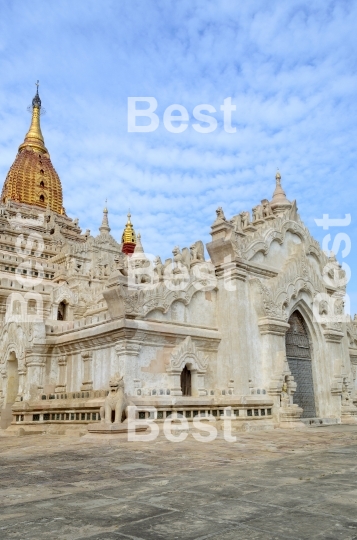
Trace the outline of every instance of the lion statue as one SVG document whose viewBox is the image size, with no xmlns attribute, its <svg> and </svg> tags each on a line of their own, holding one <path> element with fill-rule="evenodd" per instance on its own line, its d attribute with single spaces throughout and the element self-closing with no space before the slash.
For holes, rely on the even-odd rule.
<svg viewBox="0 0 357 540">
<path fill-rule="evenodd" d="M 100 409 L 100 413 L 101 421 L 109 424 L 112 423 L 112 411 L 115 411 L 115 416 L 114 423 L 121 423 L 125 414 L 126 407 L 130 404 L 124 392 L 124 385 L 123 376 L 120 377 L 119 374 L 115 374 L 109 381 L 109 393 L 105 400 L 104 405 Z"/>
</svg>

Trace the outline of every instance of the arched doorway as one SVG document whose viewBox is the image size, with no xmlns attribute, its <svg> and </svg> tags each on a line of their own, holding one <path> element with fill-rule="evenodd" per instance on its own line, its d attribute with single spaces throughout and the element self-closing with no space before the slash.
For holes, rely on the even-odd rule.
<svg viewBox="0 0 357 540">
<path fill-rule="evenodd" d="M 64 301 L 63 301 L 59 303 L 58 307 L 57 316 L 57 320 L 63 321 L 67 320 L 67 303 Z"/>
<path fill-rule="evenodd" d="M 302 418 L 312 418 L 316 417 L 314 389 L 312 371 L 312 366 L 310 346 L 308 335 L 305 322 L 301 314 L 296 310 L 291 316 L 289 320 L 290 327 L 286 334 L 286 352 L 289 368 L 297 385 L 296 390 L 293 396 L 293 402 L 303 409 Z"/>
<path fill-rule="evenodd" d="M 187 368 L 186 364 L 185 366 L 181 373 L 181 387 L 182 395 L 185 396 L 191 396 L 192 394 L 191 381 L 191 371 Z"/>
</svg>

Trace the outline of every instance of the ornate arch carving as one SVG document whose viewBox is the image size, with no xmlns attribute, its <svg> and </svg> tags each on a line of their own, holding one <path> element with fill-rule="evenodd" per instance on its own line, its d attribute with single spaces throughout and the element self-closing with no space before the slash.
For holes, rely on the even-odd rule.
<svg viewBox="0 0 357 540">
<path fill-rule="evenodd" d="M 252 286 L 260 293 L 260 301 L 256 302 L 256 308 L 259 315 L 266 317 L 278 317 L 287 320 L 286 307 L 290 304 L 293 299 L 297 298 L 299 293 L 303 291 L 307 292 L 313 300 L 317 294 L 326 294 L 326 289 L 321 279 L 307 259 L 305 252 L 302 249 L 301 252 L 295 255 L 286 262 L 280 274 L 276 277 L 264 283 L 258 278 L 253 278 L 251 281 Z"/>
<path fill-rule="evenodd" d="M 208 357 L 203 353 L 197 349 L 190 336 L 188 336 L 179 346 L 175 348 L 170 357 L 170 363 L 167 371 L 174 372 L 172 371 L 181 372 L 187 363 L 191 364 L 190 369 L 202 374 L 206 372 L 208 364 Z"/>
<path fill-rule="evenodd" d="M 52 301 L 54 304 L 58 304 L 63 301 L 66 300 L 69 304 L 73 305 L 78 303 L 78 294 L 73 292 L 70 288 L 66 283 L 65 283 L 52 290 Z"/>
<path fill-rule="evenodd" d="M 145 316 L 154 310 L 158 310 L 166 314 L 174 301 L 180 301 L 185 305 L 189 305 L 194 295 L 201 290 L 207 290 L 207 282 L 203 279 L 198 280 L 191 277 L 187 286 L 182 290 L 171 291 L 164 283 L 161 283 L 153 289 L 140 289 L 130 293 L 125 286 L 120 285 L 119 290 L 119 295 L 124 299 L 125 312 L 133 317 L 140 316 Z M 216 290 L 217 286 L 211 286 L 208 290 Z"/>
<path fill-rule="evenodd" d="M 24 363 L 24 353 L 26 346 L 28 342 L 27 336 L 21 327 L 20 323 L 12 322 L 6 324 L 1 333 L 0 341 L 1 345 L 1 356 L 2 358 L 1 363 L 6 364 L 9 356 L 11 352 L 14 352 L 18 361 L 19 365 Z"/>
<path fill-rule="evenodd" d="M 234 250 L 239 257 L 244 259 L 249 260 L 258 252 L 262 252 L 266 255 L 269 251 L 272 242 L 276 241 L 280 244 L 284 243 L 287 232 L 293 233 L 299 237 L 307 250 L 306 252 L 314 251 L 318 255 L 319 261 L 326 256 L 321 251 L 319 244 L 311 235 L 308 229 L 302 222 L 296 212 L 296 205 L 294 202 L 293 206 L 288 214 L 278 217 L 271 221 L 267 221 L 251 234 L 243 236 L 239 235 L 235 235 L 234 246 Z"/>
</svg>

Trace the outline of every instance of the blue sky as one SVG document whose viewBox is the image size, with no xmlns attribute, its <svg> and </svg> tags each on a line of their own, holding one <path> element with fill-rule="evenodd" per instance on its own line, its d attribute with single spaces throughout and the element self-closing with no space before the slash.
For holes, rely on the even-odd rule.
<svg viewBox="0 0 357 540">
<path fill-rule="evenodd" d="M 135 229 L 141 232 L 145 251 L 168 258 L 174 245 L 187 246 L 199 239 L 207 242 L 217 206 L 222 205 L 227 217 L 253 206 L 273 193 L 276 168 L 280 169 L 287 198 L 297 199 L 301 217 L 320 242 L 326 232 L 316 226 L 313 220 L 325 214 L 338 218 L 350 213 L 353 221 L 348 227 L 330 229 L 332 238 L 339 232 L 346 232 L 351 238 L 353 251 L 343 260 L 351 266 L 352 276 L 349 288 L 353 309 L 357 311 L 356 199 L 357 83 L 357 2 L 353 0 L 288 1 L 135 0 L 13 1 L 2 0 L 0 7 L 0 177 L 4 179 L 28 128 L 30 118 L 26 110 L 34 94 L 36 78 L 40 80 L 40 95 L 47 112 L 42 121 L 42 130 L 54 165 L 62 181 L 66 211 L 70 216 L 79 218 L 82 228 L 97 232 L 104 203 L 107 197 L 113 235 L 119 239 L 130 207 Z M 127 98 L 152 95 L 158 102 L 159 128 L 153 133 L 127 133 Z M 217 109 L 218 128 L 211 134 L 196 133 L 192 126 L 192 109 L 202 103 L 209 103 Z M 169 133 L 162 124 L 163 111 L 174 102 L 185 106 L 190 114 L 189 127 L 181 134 Z M 232 116 L 236 133 L 228 134 L 223 129 L 220 105 L 227 96 L 238 107 Z"/>
</svg>

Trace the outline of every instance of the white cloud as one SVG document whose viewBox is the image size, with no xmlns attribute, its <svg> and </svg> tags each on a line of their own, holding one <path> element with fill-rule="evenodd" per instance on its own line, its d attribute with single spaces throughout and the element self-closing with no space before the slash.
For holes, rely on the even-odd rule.
<svg viewBox="0 0 357 540">
<path fill-rule="evenodd" d="M 29 117 L 25 110 L 33 96 L 35 79 L 41 79 L 40 93 L 47 113 L 42 122 L 45 140 L 62 181 L 67 212 L 93 231 L 100 225 L 102 208 L 107 197 L 113 233 L 119 238 L 130 206 L 135 227 L 140 230 L 145 248 L 166 258 L 175 244 L 188 245 L 200 237 L 207 242 L 216 207 L 222 204 L 228 216 L 253 206 L 263 198 L 272 195 L 276 166 L 280 167 L 288 197 L 297 199 L 301 216 L 321 241 L 323 234 L 313 223 L 324 212 L 336 217 L 349 213 L 354 217 L 357 124 L 355 98 L 357 87 L 356 33 L 357 3 L 343 0 L 315 3 L 293 0 L 289 2 L 254 0 L 247 2 L 123 0 L 119 2 L 106 0 L 81 2 L 33 0 L 29 3 L 2 2 L 0 9 L 0 68 L 2 75 L 0 86 L 0 173 L 4 179 L 28 127 Z M 158 100 L 160 120 L 166 107 L 174 102 L 184 105 L 192 116 L 193 107 L 201 103 L 210 103 L 217 109 L 218 129 L 210 135 L 198 134 L 190 127 L 181 135 L 169 134 L 162 126 L 154 133 L 143 134 L 127 133 L 126 101 L 129 96 L 154 96 Z M 234 117 L 237 131 L 234 135 L 223 132 L 220 105 L 228 95 L 238 107 Z M 356 255 L 352 252 L 347 260 L 352 267 L 351 293 L 357 298 Z M 353 221 L 348 231 L 353 242 L 357 235 Z"/>
</svg>

